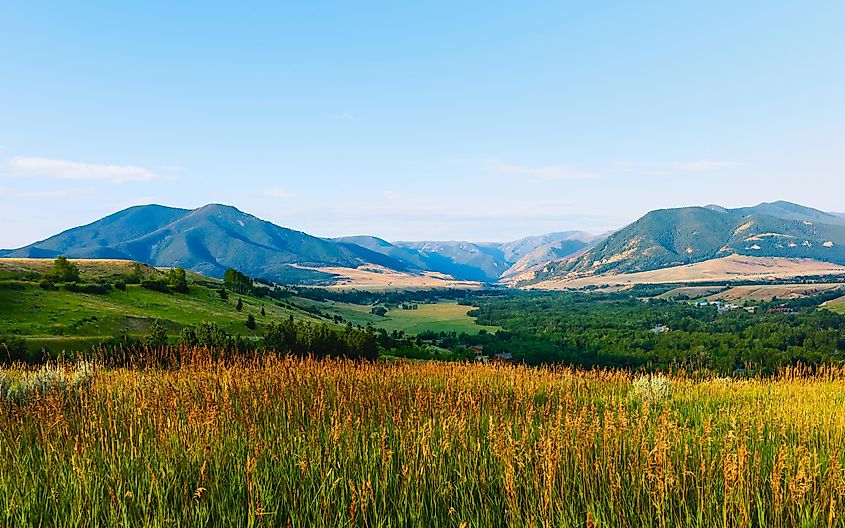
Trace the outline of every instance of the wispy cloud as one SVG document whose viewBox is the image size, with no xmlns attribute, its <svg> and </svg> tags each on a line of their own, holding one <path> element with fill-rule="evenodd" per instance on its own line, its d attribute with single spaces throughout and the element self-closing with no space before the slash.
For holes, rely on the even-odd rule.
<svg viewBox="0 0 845 528">
<path fill-rule="evenodd" d="M 355 119 L 355 118 L 351 113 L 347 111 L 343 111 L 342 113 L 336 114 L 332 116 L 332 119 L 343 121 L 351 121 Z"/>
<path fill-rule="evenodd" d="M 272 187 L 264 190 L 264 195 L 271 198 L 282 199 L 289 198 L 293 195 L 288 189 L 281 187 Z"/>
<path fill-rule="evenodd" d="M 562 180 L 583 180 L 596 179 L 602 176 L 595 172 L 591 172 L 560 165 L 538 166 L 525 166 L 506 163 L 496 160 L 492 160 L 487 163 L 488 168 L 493 171 L 501 174 L 514 175 L 531 176 L 551 181 Z"/>
<path fill-rule="evenodd" d="M 9 174 L 13 176 L 39 178 L 52 178 L 66 180 L 95 181 L 116 183 L 135 182 L 147 182 L 159 179 L 158 175 L 148 169 L 131 165 L 99 164 L 60 160 L 37 157 L 16 156 L 10 159 L 8 166 Z"/>
</svg>

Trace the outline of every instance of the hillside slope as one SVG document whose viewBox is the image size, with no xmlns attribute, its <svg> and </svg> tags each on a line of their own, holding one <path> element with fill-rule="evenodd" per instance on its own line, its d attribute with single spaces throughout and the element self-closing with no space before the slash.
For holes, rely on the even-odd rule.
<svg viewBox="0 0 845 528">
<path fill-rule="evenodd" d="M 340 244 L 281 227 L 240 211 L 234 207 L 212 204 L 193 210 L 176 209 L 154 205 L 133 207 L 88 225 L 72 229 L 26 247 L 5 252 L 5 257 L 30 257 L 47 258 L 63 255 L 73 258 L 104 258 L 132 260 L 163 267 L 179 266 L 212 277 L 221 277 L 227 268 L 235 268 L 249 275 L 281 282 L 322 282 L 331 280 L 331 275 L 319 271 L 295 267 L 290 264 L 318 267 L 330 266 L 355 268 L 365 262 L 404 270 L 404 265 L 380 253 L 355 245 Z"/>
<path fill-rule="evenodd" d="M 634 273 L 702 262 L 735 254 L 758 257 L 778 257 L 794 259 L 809 259 L 845 265 L 845 226 L 839 217 L 824 212 L 785 202 L 777 202 L 748 208 L 728 209 L 715 206 L 672 209 L 652 211 L 628 226 L 614 233 L 593 248 L 578 256 L 549 263 L 540 270 L 533 270 L 530 276 L 518 277 L 516 281 L 536 282 L 586 276 Z"/>
</svg>

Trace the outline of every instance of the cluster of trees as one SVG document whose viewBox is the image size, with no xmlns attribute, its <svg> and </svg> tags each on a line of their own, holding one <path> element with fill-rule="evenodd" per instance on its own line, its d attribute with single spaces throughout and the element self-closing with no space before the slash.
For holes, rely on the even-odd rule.
<svg viewBox="0 0 845 528">
<path fill-rule="evenodd" d="M 169 270 L 165 276 L 160 278 L 141 279 L 140 284 L 143 288 L 164 293 L 174 292 L 183 293 L 188 293 L 189 291 L 185 269 L 180 267 L 176 267 Z"/>
<path fill-rule="evenodd" d="M 265 328 L 263 345 L 266 349 L 301 356 L 328 357 L 343 357 L 353 359 L 375 360 L 378 356 L 378 347 L 375 329 L 368 325 L 365 329 L 356 329 L 350 323 L 342 330 L 338 330 L 324 323 L 313 324 L 306 321 L 295 321 L 292 317 L 281 322 L 268 324 Z"/>
<path fill-rule="evenodd" d="M 800 362 L 811 365 L 845 361 L 845 317 L 827 310 L 816 309 L 820 300 L 802 300 L 762 304 L 755 315 L 740 309 L 720 314 L 714 306 L 705 307 L 653 299 L 644 301 L 635 293 L 517 293 L 504 297 L 477 300 L 479 308 L 469 314 L 477 317 L 480 324 L 502 326 L 505 330 L 492 334 L 483 332 L 476 336 L 445 334 L 432 336 L 441 346 L 456 347 L 483 344 L 486 353 L 511 352 L 516 359 L 529 364 L 561 363 L 590 367 L 614 367 L 656 369 L 678 368 L 711 370 L 726 373 L 742 370 L 770 373 L 782 366 Z M 792 307 L 795 313 L 766 313 L 770 307 Z M 667 325 L 669 332 L 652 332 L 655 325 Z"/>
</svg>

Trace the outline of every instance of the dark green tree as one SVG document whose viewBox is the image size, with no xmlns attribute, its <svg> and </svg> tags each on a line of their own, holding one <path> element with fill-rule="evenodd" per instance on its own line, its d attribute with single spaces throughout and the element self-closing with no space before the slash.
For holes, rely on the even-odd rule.
<svg viewBox="0 0 845 528">
<path fill-rule="evenodd" d="M 186 273 L 184 269 L 180 267 L 174 267 L 168 273 L 168 283 L 171 290 L 181 293 L 188 293 L 188 285 L 186 277 Z"/>
<path fill-rule="evenodd" d="M 225 288 L 221 288 L 218 290 L 218 294 L 221 300 L 226 301 L 230 298 L 229 297 L 227 290 Z"/>
<path fill-rule="evenodd" d="M 261 316 L 266 316 L 265 308 L 262 305 L 261 309 L 260 314 L 261 312 Z"/>
<path fill-rule="evenodd" d="M 255 330 L 256 326 L 256 322 L 255 318 L 252 314 L 248 314 L 245 324 L 246 327 L 250 330 Z"/>
<path fill-rule="evenodd" d="M 52 276 L 59 282 L 75 282 L 79 281 L 79 270 L 77 266 L 69 261 L 65 256 L 59 256 L 54 261 L 53 265 Z"/>
<path fill-rule="evenodd" d="M 241 311 L 243 308 L 243 304 L 242 299 L 239 298 L 236 307 L 237 311 Z"/>
<path fill-rule="evenodd" d="M 143 339 L 143 344 L 148 347 L 161 347 L 167 345 L 167 336 L 165 324 L 160 320 L 156 319 L 151 325 L 146 336 Z"/>
</svg>

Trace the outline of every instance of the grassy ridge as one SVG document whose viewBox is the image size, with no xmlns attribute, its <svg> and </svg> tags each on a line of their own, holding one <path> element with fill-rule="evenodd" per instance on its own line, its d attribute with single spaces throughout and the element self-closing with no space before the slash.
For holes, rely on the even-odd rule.
<svg viewBox="0 0 845 528">
<path fill-rule="evenodd" d="M 0 426 L 0 520 L 8 526 L 385 526 L 840 526 L 845 516 L 845 371 L 828 371 L 811 378 L 786 375 L 774 380 L 670 379 L 664 391 L 647 392 L 627 374 L 430 363 L 368 364 L 271 358 L 225 365 L 199 359 L 176 370 L 100 370 L 89 389 L 57 392 L 3 409 Z"/>
</svg>

